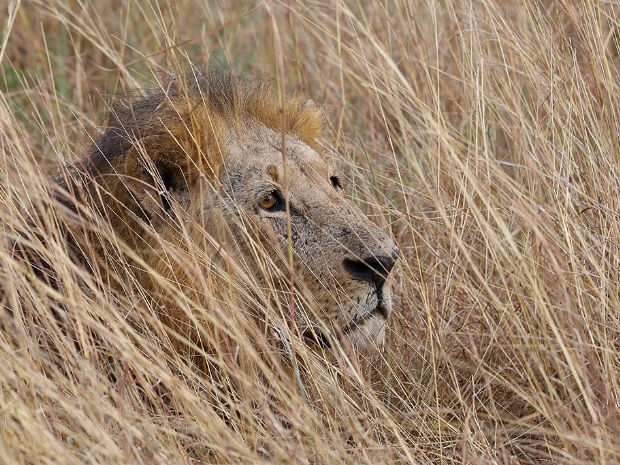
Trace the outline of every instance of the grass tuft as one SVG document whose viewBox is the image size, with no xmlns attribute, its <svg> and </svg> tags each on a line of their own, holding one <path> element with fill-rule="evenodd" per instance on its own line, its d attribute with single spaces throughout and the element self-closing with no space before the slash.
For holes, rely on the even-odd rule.
<svg viewBox="0 0 620 465">
<path fill-rule="evenodd" d="M 503 0 L 418 0 L 245 3 L 169 1 L 13 0 L 0 9 L 0 282 L 4 311 L 0 313 L 0 463 L 346 463 L 607 464 L 620 462 L 620 103 L 618 7 L 614 2 Z M 157 72 L 178 69 L 186 60 L 232 62 L 245 73 L 267 74 L 305 90 L 328 110 L 335 161 L 346 174 L 349 194 L 373 220 L 394 236 L 402 252 L 394 284 L 395 310 L 385 351 L 359 365 L 334 364 L 293 337 L 284 339 L 302 371 L 293 379 L 285 359 L 272 351 L 271 335 L 257 334 L 240 308 L 256 295 L 234 285 L 225 270 L 210 269 L 195 249 L 165 251 L 199 279 L 202 296 L 193 295 L 160 277 L 172 304 L 218 323 L 202 332 L 212 350 L 186 353 L 174 349 L 183 334 L 169 331 L 158 319 L 154 299 L 130 281 L 122 257 L 132 253 L 97 216 L 81 211 L 87 255 L 96 258 L 97 237 L 105 238 L 113 249 L 106 258 L 110 276 L 86 275 L 72 262 L 59 225 L 68 213 L 52 200 L 52 174 L 61 166 L 80 160 L 96 134 L 108 97 L 157 82 Z M 19 237 L 56 268 L 63 290 L 35 277 L 35 270 L 10 249 Z M 229 288 L 223 299 L 212 289 Z M 195 306 L 211 298 L 210 309 Z"/>
</svg>

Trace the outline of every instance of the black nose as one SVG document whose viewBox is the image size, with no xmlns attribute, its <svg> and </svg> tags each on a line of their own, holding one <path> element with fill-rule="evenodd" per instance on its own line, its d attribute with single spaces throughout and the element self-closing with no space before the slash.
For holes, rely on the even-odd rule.
<svg viewBox="0 0 620 465">
<path fill-rule="evenodd" d="M 372 255 L 362 259 L 345 259 L 342 264 L 347 272 L 356 279 L 374 282 L 379 288 L 383 285 L 399 256 L 399 251 L 396 247 L 390 256 L 382 255 Z"/>
</svg>

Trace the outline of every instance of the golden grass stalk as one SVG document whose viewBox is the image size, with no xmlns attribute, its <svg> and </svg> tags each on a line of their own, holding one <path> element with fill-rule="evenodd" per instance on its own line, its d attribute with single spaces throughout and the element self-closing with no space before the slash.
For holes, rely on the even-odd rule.
<svg viewBox="0 0 620 465">
<path fill-rule="evenodd" d="M 4 291 L 0 321 L 0 463 L 614 463 L 620 461 L 620 263 L 619 76 L 617 4 L 608 2 L 506 0 L 272 2 L 245 16 L 255 5 L 229 5 L 183 0 L 155 3 L 54 0 L 10 3 L 3 8 L 0 44 L 0 285 Z M 55 169 L 83 157 L 106 107 L 106 93 L 124 93 L 146 82 L 157 85 L 156 71 L 177 69 L 186 59 L 205 61 L 212 52 L 244 71 L 270 74 L 307 89 L 314 100 L 326 103 L 333 129 L 334 160 L 348 176 L 349 193 L 375 221 L 394 234 L 402 253 L 395 285 L 397 301 L 386 350 L 356 367 L 343 353 L 338 362 L 307 347 L 285 322 L 286 309 L 272 309 L 267 298 L 256 302 L 282 331 L 279 335 L 257 333 L 240 310 L 244 301 L 266 295 L 236 262 L 226 269 L 210 269 L 196 249 L 162 248 L 170 260 L 182 262 L 200 281 L 193 290 L 161 280 L 172 303 L 215 323 L 200 334 L 213 350 L 178 351 L 175 344 L 185 336 L 162 325 L 149 295 L 129 280 L 123 257 L 131 254 L 104 222 L 85 210 L 79 213 L 85 229 L 113 244 L 118 252 L 107 257 L 112 282 L 84 273 L 69 257 L 59 225 L 67 213 L 50 199 Z M 64 286 L 62 292 L 34 277 L 34 270 L 11 253 L 11 242 L 27 233 L 28 244 L 54 265 Z M 292 353 L 300 363 L 300 376 L 292 378 L 286 365 Z M 214 287 L 230 289 L 222 298 L 211 292 Z M 283 354 L 272 350 L 278 336 Z M 211 297 L 209 309 L 195 305 Z"/>
</svg>

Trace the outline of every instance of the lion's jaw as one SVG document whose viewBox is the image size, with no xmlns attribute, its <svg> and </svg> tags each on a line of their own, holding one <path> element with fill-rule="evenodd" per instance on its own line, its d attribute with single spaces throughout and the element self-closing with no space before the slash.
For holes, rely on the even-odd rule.
<svg viewBox="0 0 620 465">
<path fill-rule="evenodd" d="M 265 275 L 264 257 L 257 256 L 256 243 L 262 243 L 263 251 L 281 272 L 278 281 L 282 303 L 286 303 L 290 282 L 288 278 L 288 228 L 290 224 L 295 287 L 310 292 L 313 309 L 298 309 L 298 325 L 303 333 L 319 334 L 325 341 L 325 328 L 331 328 L 331 337 L 343 333 L 354 348 L 374 352 L 383 344 L 392 307 L 390 286 L 385 283 L 398 256 L 398 250 L 390 237 L 368 219 L 354 203 L 347 199 L 332 170 L 321 156 L 304 143 L 287 136 L 285 140 L 286 172 L 284 168 L 281 134 L 264 127 L 253 127 L 251 138 L 245 137 L 242 145 L 235 140 L 228 140 L 226 164 L 219 177 L 223 190 L 223 219 L 234 240 L 232 249 L 242 258 L 252 276 Z M 260 204 L 273 193 L 280 203 L 269 209 Z M 289 200 L 289 218 L 285 208 L 285 185 Z M 258 237 L 249 237 L 247 230 L 258 230 Z"/>
</svg>

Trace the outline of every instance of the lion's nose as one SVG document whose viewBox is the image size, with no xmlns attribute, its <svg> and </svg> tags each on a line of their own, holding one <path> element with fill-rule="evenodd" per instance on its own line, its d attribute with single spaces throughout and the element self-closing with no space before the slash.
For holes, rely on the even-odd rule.
<svg viewBox="0 0 620 465">
<path fill-rule="evenodd" d="M 356 279 L 374 282 L 380 288 L 384 283 L 395 264 L 400 254 L 398 247 L 394 249 L 390 255 L 373 255 L 360 259 L 344 259 L 343 264 L 344 268 L 350 275 Z"/>
</svg>

